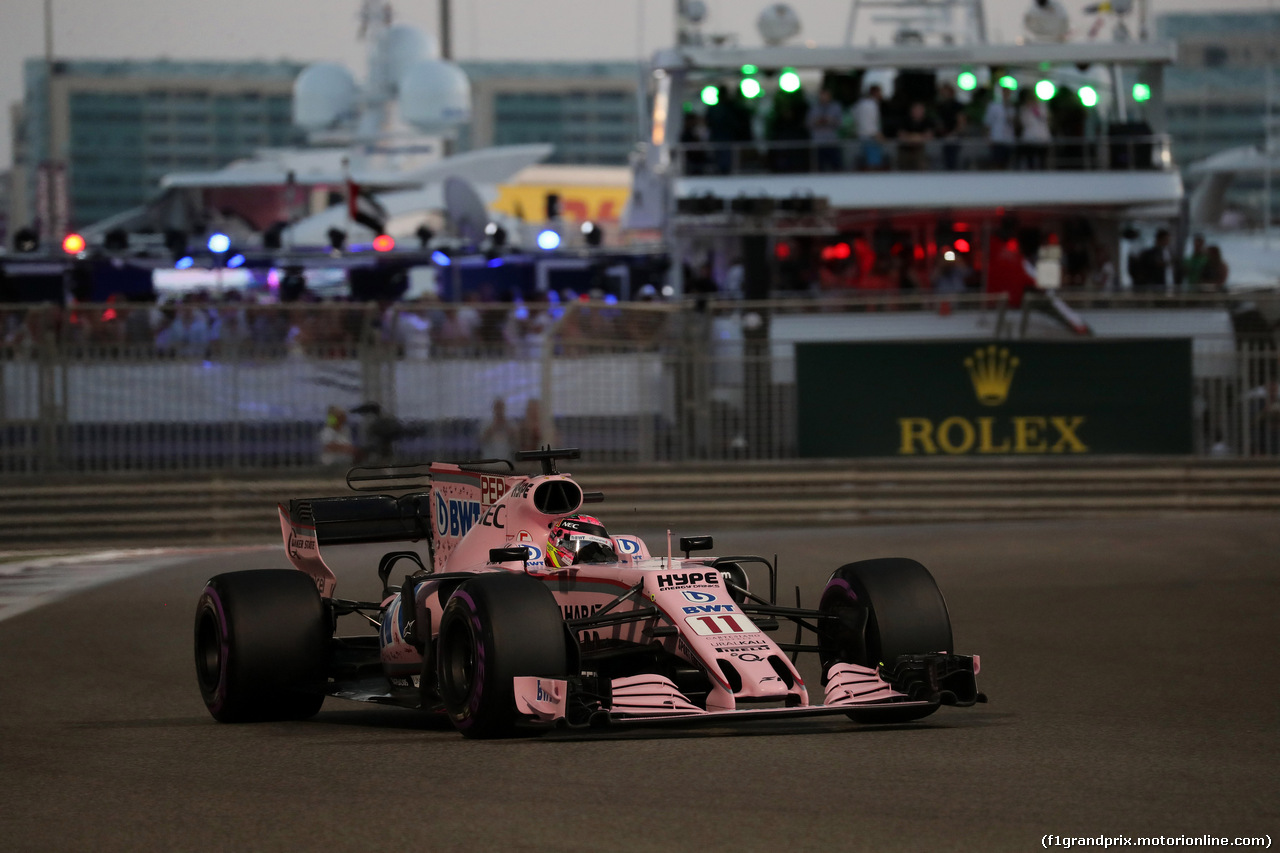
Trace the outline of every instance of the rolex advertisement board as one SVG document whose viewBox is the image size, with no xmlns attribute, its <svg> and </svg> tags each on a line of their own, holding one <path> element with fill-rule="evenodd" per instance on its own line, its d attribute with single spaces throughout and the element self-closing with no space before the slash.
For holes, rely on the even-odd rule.
<svg viewBox="0 0 1280 853">
<path fill-rule="evenodd" d="M 1192 453 L 1191 342 L 1185 339 L 1072 342 L 803 343 L 796 346 L 798 452 L 805 457 L 889 456 L 916 457 L 974 455 L 1185 454 Z"/>
</svg>

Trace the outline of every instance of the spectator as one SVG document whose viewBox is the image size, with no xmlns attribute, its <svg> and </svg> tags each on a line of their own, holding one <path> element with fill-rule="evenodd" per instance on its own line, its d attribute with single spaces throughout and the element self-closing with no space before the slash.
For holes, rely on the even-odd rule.
<svg viewBox="0 0 1280 853">
<path fill-rule="evenodd" d="M 1172 292 L 1174 279 L 1174 261 L 1170 248 L 1170 237 L 1168 229 L 1161 229 L 1157 231 L 1154 245 L 1129 259 L 1129 270 L 1135 292 Z"/>
<path fill-rule="evenodd" d="M 1225 292 L 1229 273 L 1229 267 L 1222 258 L 1221 249 L 1216 245 L 1210 245 L 1206 251 L 1206 260 L 1203 267 L 1198 287 L 1201 292 L 1218 293 Z"/>
<path fill-rule="evenodd" d="M 1196 234 L 1193 238 L 1192 253 L 1183 261 L 1183 284 L 1189 292 L 1196 292 L 1203 279 L 1204 271 L 1208 258 L 1205 237 L 1201 234 Z"/>
<path fill-rule="evenodd" d="M 1280 381 L 1272 378 L 1250 390 L 1246 395 L 1252 419 L 1253 435 L 1253 451 L 1255 455 L 1268 455 L 1280 452 Z"/>
<path fill-rule="evenodd" d="M 900 169 L 914 171 L 923 170 L 925 163 L 925 142 L 933 137 L 933 125 L 926 116 L 925 105 L 920 102 L 912 102 L 907 117 L 902 123 L 898 135 L 898 163 Z"/>
<path fill-rule="evenodd" d="M 772 171 L 786 173 L 809 171 L 809 148 L 801 143 L 809 142 L 810 136 L 804 114 L 807 110 L 807 104 L 802 97 L 789 96 L 783 97 L 781 93 L 775 100 L 767 134 L 769 141 L 782 143 L 773 147 L 770 153 Z"/>
<path fill-rule="evenodd" d="M 716 103 L 708 108 L 706 118 L 708 136 L 714 147 L 717 169 L 722 174 L 728 174 L 733 168 L 736 160 L 735 153 L 736 143 L 752 141 L 751 110 L 738 99 L 737 89 L 722 85 L 717 87 L 718 98 Z"/>
<path fill-rule="evenodd" d="M 844 117 L 841 105 L 833 99 L 830 89 L 824 88 L 819 91 L 817 100 L 810 109 L 807 121 L 811 138 L 816 147 L 817 170 L 837 172 L 843 170 L 842 153 L 839 143 L 839 136 Z"/>
<path fill-rule="evenodd" d="M 958 168 L 962 122 L 966 120 L 964 109 L 957 99 L 954 88 L 948 84 L 942 84 L 940 92 L 940 97 L 935 107 L 936 123 L 936 135 L 944 141 L 942 147 L 942 162 L 944 170 L 953 171 Z"/>
<path fill-rule="evenodd" d="M 551 436 L 543 434 L 541 420 L 540 400 L 532 398 L 527 401 L 524 415 L 517 432 L 517 444 L 519 449 L 526 450 L 533 450 L 554 443 Z"/>
<path fill-rule="evenodd" d="M 1009 165 L 1014 143 L 1013 112 L 1010 103 L 1010 94 L 1008 89 L 1000 87 L 998 96 L 992 98 L 986 109 L 983 120 L 990 146 L 992 167 L 996 169 L 1006 169 Z"/>
<path fill-rule="evenodd" d="M 885 168 L 881 119 L 882 90 L 878 84 L 871 86 L 863 97 L 855 104 L 854 115 L 859 143 L 862 168 L 872 170 Z"/>
<path fill-rule="evenodd" d="M 156 349 L 181 357 L 192 358 L 204 358 L 207 354 L 210 342 L 210 333 L 208 319 L 204 311 L 194 308 L 190 305 L 183 304 L 177 310 L 168 324 L 156 335 Z"/>
<path fill-rule="evenodd" d="M 1020 92 L 1017 118 L 1020 129 L 1020 159 L 1026 168 L 1036 170 L 1045 169 L 1051 136 L 1045 106 L 1028 88 Z"/>
<path fill-rule="evenodd" d="M 355 462 L 356 450 L 347 421 L 347 412 L 336 406 L 329 406 L 325 423 L 319 434 L 320 453 L 319 460 L 321 465 L 350 467 Z"/>
<path fill-rule="evenodd" d="M 481 455 L 484 460 L 514 460 L 513 446 L 518 440 L 517 430 L 505 417 L 505 401 L 500 397 L 494 399 L 492 406 L 492 418 L 481 433 Z"/>
<path fill-rule="evenodd" d="M 944 254 L 942 262 L 935 269 L 933 276 L 933 289 L 940 294 L 958 294 L 964 292 L 967 286 L 969 271 L 963 255 L 948 249 Z"/>
<path fill-rule="evenodd" d="M 707 174 L 708 168 L 706 144 L 708 140 L 707 129 L 700 115 L 693 112 L 685 112 L 683 119 L 683 124 L 679 140 L 684 149 L 684 169 L 686 174 L 695 175 Z"/>
<path fill-rule="evenodd" d="M 353 413 L 365 416 L 361 431 L 361 443 L 357 453 L 361 462 L 376 464 L 392 464 L 394 457 L 394 446 L 397 439 L 410 437 L 420 431 L 407 429 L 396 417 L 384 413 L 378 403 L 370 401 L 352 409 Z"/>
</svg>

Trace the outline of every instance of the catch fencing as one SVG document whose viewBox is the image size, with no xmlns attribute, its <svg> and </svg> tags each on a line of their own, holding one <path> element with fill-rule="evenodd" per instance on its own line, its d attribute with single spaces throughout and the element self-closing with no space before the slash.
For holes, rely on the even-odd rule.
<svg viewBox="0 0 1280 853">
<path fill-rule="evenodd" d="M 319 435 L 331 407 L 367 410 L 351 418 L 363 462 L 474 459 L 547 444 L 580 447 L 587 461 L 613 463 L 791 459 L 797 455 L 795 345 L 809 341 L 1069 339 L 1074 334 L 1056 311 L 1031 299 L 1017 309 L 994 297 L 890 294 L 847 298 L 616 304 L 597 302 L 536 305 L 405 303 L 386 308 L 348 303 L 261 306 L 237 303 L 177 305 L 18 306 L 0 309 L 0 473 L 8 475 L 87 472 L 305 469 L 319 466 Z M 1280 456 L 1273 302 L 1226 297 L 1092 297 L 1067 299 L 1101 335 L 1192 338 L 1195 453 L 1208 456 Z M 505 411 L 506 427 L 490 431 L 498 400 Z"/>
</svg>

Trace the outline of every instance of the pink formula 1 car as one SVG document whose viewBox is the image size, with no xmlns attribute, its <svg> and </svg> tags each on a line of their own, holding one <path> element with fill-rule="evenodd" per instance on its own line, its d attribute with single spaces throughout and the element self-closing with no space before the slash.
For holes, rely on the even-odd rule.
<svg viewBox="0 0 1280 853">
<path fill-rule="evenodd" d="M 692 556 L 713 547 L 711 537 L 681 537 L 678 556 L 670 555 L 669 535 L 658 556 L 636 535 L 608 535 L 597 520 L 580 512 L 584 504 L 603 500 L 557 470 L 557 459 L 578 457 L 575 450 L 520 453 L 521 460 L 540 462 L 542 474 L 524 477 L 486 462 L 353 470 L 347 480 L 353 490 L 407 492 L 294 500 L 279 510 L 287 554 L 295 569 L 232 572 L 211 578 L 199 599 L 195 625 L 195 666 L 204 702 L 219 721 L 308 718 L 316 713 L 327 695 L 444 713 L 468 737 L 491 737 L 555 726 L 600 726 L 843 714 L 863 722 L 900 722 L 924 717 L 944 705 L 966 706 L 986 699 L 976 690 L 977 657 L 953 654 L 949 613 L 930 573 L 916 561 L 894 558 L 850 563 L 834 571 L 815 610 L 776 604 L 776 566 L 760 556 Z M 320 553 L 324 544 L 425 542 L 426 562 L 417 550 L 391 550 L 377 568 L 385 590 L 380 603 L 335 598 L 336 579 Z M 814 697 L 793 662 L 800 652 L 816 653 L 821 660 L 822 692 Z M 374 635 L 335 636 L 338 618 L 358 614 L 378 629 Z M 768 576 L 769 599 L 751 592 L 748 573 Z M 398 567 L 404 580 L 390 583 Z"/>
</svg>

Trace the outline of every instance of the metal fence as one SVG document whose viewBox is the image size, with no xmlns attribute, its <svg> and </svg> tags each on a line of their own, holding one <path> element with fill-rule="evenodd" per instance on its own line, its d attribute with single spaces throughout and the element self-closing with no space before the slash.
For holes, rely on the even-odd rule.
<svg viewBox="0 0 1280 853">
<path fill-rule="evenodd" d="M 728 143 L 684 143 L 673 147 L 673 161 L 681 175 L 741 175 L 779 173 L 877 171 L 999 171 L 1012 169 L 1086 171 L 1172 170 L 1171 139 L 1167 134 L 1082 138 L 1058 138 L 1040 143 L 993 143 L 981 136 L 912 142 L 842 139 L 823 142 L 774 140 Z"/>
<path fill-rule="evenodd" d="M 855 298 L 627 305 L 580 302 L 539 305 L 407 303 L 384 307 L 348 303 L 262 306 L 239 304 L 33 306 L 0 308 L 0 473 L 12 475 L 62 472 L 314 468 L 319 460 L 319 434 L 331 406 L 352 410 L 372 402 L 381 410 L 355 418 L 355 437 L 368 461 L 478 458 L 487 451 L 485 433 L 500 399 L 510 420 L 510 444 L 530 447 L 548 443 L 580 447 L 588 461 L 625 462 L 792 458 L 796 451 L 795 344 L 806 341 L 1069 338 L 1073 332 L 1033 300 L 1009 310 L 1001 297 L 889 294 Z M 1089 297 L 1068 300 L 1107 336 L 1191 337 L 1194 341 L 1195 452 L 1206 455 L 1280 456 L 1274 303 L 1231 297 Z"/>
</svg>

